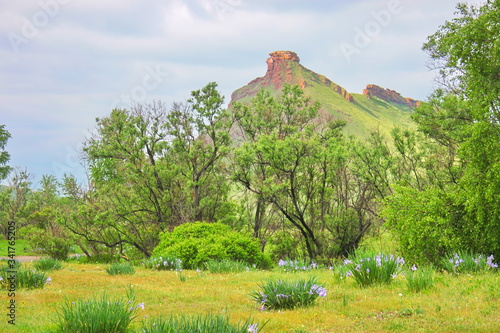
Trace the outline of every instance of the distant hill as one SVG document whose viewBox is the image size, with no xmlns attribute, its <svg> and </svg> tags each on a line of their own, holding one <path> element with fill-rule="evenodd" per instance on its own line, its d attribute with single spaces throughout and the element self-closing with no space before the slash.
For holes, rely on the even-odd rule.
<svg viewBox="0 0 500 333">
<path fill-rule="evenodd" d="M 347 134 L 363 137 L 367 135 L 376 128 L 387 135 L 394 126 L 405 127 L 414 127 L 413 122 L 410 117 L 414 107 L 418 106 L 419 102 L 413 99 L 403 97 L 394 90 L 385 89 L 373 84 L 367 85 L 362 94 L 349 93 L 346 89 L 322 75 L 309 70 L 300 64 L 300 60 L 296 53 L 289 51 L 277 51 L 271 53 L 267 61 L 267 71 L 265 76 L 256 78 L 245 86 L 234 91 L 231 97 L 231 103 L 238 101 L 247 102 L 262 89 L 268 90 L 273 94 L 278 94 L 285 83 L 300 86 L 307 96 L 320 103 L 322 107 L 321 114 L 330 114 L 335 118 L 347 121 L 345 130 Z"/>
</svg>

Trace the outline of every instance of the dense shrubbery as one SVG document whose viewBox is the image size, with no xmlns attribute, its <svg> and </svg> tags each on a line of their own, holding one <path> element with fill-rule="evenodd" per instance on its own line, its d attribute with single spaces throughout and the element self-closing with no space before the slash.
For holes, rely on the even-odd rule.
<svg viewBox="0 0 500 333">
<path fill-rule="evenodd" d="M 183 268 L 189 269 L 202 268 L 206 262 L 213 259 L 218 260 L 230 259 L 244 262 L 250 265 L 255 265 L 260 268 L 266 268 L 270 267 L 270 260 L 266 255 L 261 252 L 259 244 L 257 240 L 238 232 L 232 230 L 226 225 L 219 223 L 207 223 L 197 222 L 182 225 L 177 227 L 171 232 L 166 232 L 161 235 L 161 241 L 153 252 L 153 257 L 173 257 L 182 260 Z"/>
</svg>

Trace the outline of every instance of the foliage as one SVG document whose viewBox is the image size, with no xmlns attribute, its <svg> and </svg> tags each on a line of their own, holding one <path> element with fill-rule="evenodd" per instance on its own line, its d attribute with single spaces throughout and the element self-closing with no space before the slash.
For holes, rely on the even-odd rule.
<svg viewBox="0 0 500 333">
<path fill-rule="evenodd" d="M 7 165 L 8 162 L 10 158 L 10 155 L 5 149 L 7 142 L 11 136 L 9 132 L 5 129 L 5 125 L 0 125 L 0 180 L 1 180 L 5 179 L 11 168 Z"/>
<path fill-rule="evenodd" d="M 414 264 L 410 269 L 410 271 L 406 273 L 406 284 L 409 291 L 417 293 L 434 287 L 435 280 L 434 279 L 434 271 L 430 266 L 425 266 L 422 268 L 417 268 Z"/>
<path fill-rule="evenodd" d="M 172 257 L 152 257 L 143 261 L 142 264 L 145 268 L 156 270 L 178 270 L 182 269 L 182 260 Z"/>
<path fill-rule="evenodd" d="M 59 308 L 58 315 L 57 332 L 66 333 L 80 332 L 85 333 L 104 332 L 123 333 L 128 332 L 128 327 L 132 320 L 137 316 L 139 308 L 144 308 L 144 303 L 134 305 L 135 301 L 135 296 L 130 290 L 126 299 L 111 298 L 105 294 L 101 295 L 89 300 L 78 299 L 74 302 L 67 301 Z"/>
<path fill-rule="evenodd" d="M 63 261 L 49 257 L 44 257 L 46 258 L 41 258 L 37 260 L 33 261 L 32 265 L 36 270 L 41 271 L 50 271 L 62 269 L 63 265 Z"/>
<path fill-rule="evenodd" d="M 212 259 L 205 263 L 205 268 L 211 273 L 235 273 L 248 271 L 252 268 L 246 263 L 238 260 L 224 259 L 220 260 Z"/>
<path fill-rule="evenodd" d="M 12 289 L 14 290 L 23 288 L 30 289 L 35 289 L 44 288 L 45 285 L 51 281 L 51 278 L 47 276 L 44 272 L 37 272 L 29 269 L 23 268 L 19 268 L 13 274 L 11 270 L 3 266 L 0 270 L 0 286 L 4 289 Z M 12 288 L 12 283 L 15 283 L 15 288 Z"/>
<path fill-rule="evenodd" d="M 397 235 L 400 246 L 400 250 L 405 258 L 410 261 L 421 264 L 437 263 L 447 253 L 460 247 L 460 230 L 452 225 L 450 221 L 453 217 L 449 209 L 443 209 L 443 207 L 452 207 L 453 203 L 449 197 L 450 193 L 446 193 L 438 188 L 433 187 L 420 191 L 411 187 L 395 186 L 393 195 L 386 198 L 381 214 L 386 218 L 386 225 Z"/>
<path fill-rule="evenodd" d="M 282 260 L 282 259 L 278 261 L 278 269 L 284 271 L 284 272 L 305 271 L 319 268 L 318 267 L 318 264 L 313 261 L 307 260 L 301 260 L 303 261 L 295 260 Z"/>
<path fill-rule="evenodd" d="M 135 270 L 133 266 L 130 263 L 127 262 L 123 263 L 115 263 L 111 264 L 107 269 L 106 267 L 106 272 L 110 275 L 114 276 L 115 275 L 131 275 L 135 274 Z"/>
<path fill-rule="evenodd" d="M 236 326 L 230 323 L 228 317 L 221 315 L 207 314 L 209 315 L 187 316 L 172 316 L 165 318 L 157 318 L 149 319 L 142 324 L 141 332 L 148 333 L 178 333 L 191 332 L 208 333 L 212 332 L 223 333 L 254 333 L 261 332 L 261 330 L 265 325 L 260 325 L 257 323 L 252 323 L 251 319 L 247 319 L 244 323 L 240 323 Z"/>
<path fill-rule="evenodd" d="M 27 241 L 28 241 L 32 248 L 37 249 L 37 251 L 54 259 L 61 260 L 67 259 L 72 243 L 70 238 L 65 236 L 59 237 L 60 236 L 55 236 L 43 229 L 35 227 L 27 227 L 22 231 Z M 62 229 L 60 233 L 63 233 Z"/>
<path fill-rule="evenodd" d="M 375 256 L 369 257 L 354 256 L 350 259 L 346 259 L 343 264 L 350 270 L 346 271 L 346 276 L 353 276 L 360 287 L 368 287 L 373 285 L 390 284 L 397 275 L 399 271 L 405 262 L 403 258 L 397 257 L 390 255 L 379 254 Z"/>
<path fill-rule="evenodd" d="M 181 260 L 185 269 L 203 268 L 203 265 L 211 259 L 223 260 L 224 259 L 239 260 L 248 264 L 264 268 L 268 267 L 270 262 L 267 256 L 260 251 L 260 247 L 258 241 L 250 237 L 238 232 L 230 230 L 229 226 L 219 223 L 194 222 L 182 225 L 177 227 L 171 232 L 162 233 L 160 242 L 153 252 L 153 255 L 159 257 L 174 257 Z"/>
<path fill-rule="evenodd" d="M 444 256 L 440 262 L 440 267 L 447 272 L 456 274 L 463 273 L 476 273 L 487 270 L 492 270 L 498 268 L 498 264 L 494 262 L 494 255 L 487 256 L 481 255 L 475 255 L 465 251 L 461 251 L 452 255 L 448 255 Z"/>
<path fill-rule="evenodd" d="M 259 93 L 252 101 L 250 105 L 238 105 L 235 112 L 238 125 L 244 134 L 249 140 L 242 143 L 234 152 L 234 164 L 233 179 L 254 195 L 257 203 L 256 207 L 254 229 L 264 227 L 260 212 L 271 205 L 300 236 L 300 240 L 304 242 L 308 257 L 314 259 L 318 257 L 333 257 L 349 253 L 355 249 L 368 229 L 377 219 L 373 213 L 375 204 L 373 200 L 375 193 L 372 188 L 351 170 L 356 158 L 348 148 L 353 142 L 345 139 L 341 133 L 343 123 L 334 121 L 319 124 L 313 121 L 319 109 L 319 105 L 310 101 L 297 86 L 284 86 L 281 97 L 276 99 L 264 92 Z"/>
<path fill-rule="evenodd" d="M 260 289 L 261 290 L 252 292 L 250 296 L 254 301 L 260 305 L 262 310 L 279 310 L 292 309 L 311 306 L 315 302 L 318 297 L 326 297 L 327 291 L 321 283 L 320 285 L 315 277 L 312 277 L 307 280 L 290 281 L 278 280 L 271 280 L 262 285 L 259 285 Z"/>
</svg>

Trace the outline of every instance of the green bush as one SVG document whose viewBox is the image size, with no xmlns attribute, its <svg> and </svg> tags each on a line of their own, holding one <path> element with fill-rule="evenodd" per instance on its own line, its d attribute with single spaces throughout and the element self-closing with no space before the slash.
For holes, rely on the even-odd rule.
<svg viewBox="0 0 500 333">
<path fill-rule="evenodd" d="M 252 324 L 249 318 L 245 323 L 240 323 L 236 326 L 232 325 L 229 321 L 227 317 L 220 315 L 213 315 L 209 314 L 189 317 L 185 316 L 174 316 L 163 319 L 153 319 L 143 322 L 141 332 L 148 333 L 177 333 L 181 332 L 216 333 L 259 333 L 265 324 L 260 326 L 256 323 Z"/>
<path fill-rule="evenodd" d="M 300 307 L 306 307 L 312 305 L 318 297 L 326 297 L 327 290 L 322 285 L 318 283 L 315 277 L 312 277 L 307 280 L 291 281 L 287 281 L 279 280 L 269 281 L 265 284 L 260 286 L 261 290 L 252 292 L 250 296 L 254 301 L 261 305 L 261 310 L 271 310 L 294 309 Z"/>
<path fill-rule="evenodd" d="M 62 269 L 63 265 L 62 261 L 52 258 L 48 257 L 46 258 L 41 258 L 37 260 L 33 261 L 33 266 L 36 270 L 41 271 L 49 271 L 58 270 Z"/>
<path fill-rule="evenodd" d="M 160 242 L 153 252 L 153 257 L 158 257 L 177 258 L 181 260 L 184 268 L 189 269 L 202 268 L 210 260 L 222 260 L 227 259 L 245 262 L 249 265 L 255 266 L 261 268 L 268 268 L 271 264 L 270 260 L 265 254 L 260 251 L 260 245 L 258 241 L 250 236 L 231 230 L 228 226 L 221 223 L 212 223 L 196 222 L 194 223 L 187 223 L 177 227 L 171 232 L 162 233 Z"/>
<path fill-rule="evenodd" d="M 63 237 L 58 237 L 54 236 L 46 230 L 35 227 L 27 227 L 23 229 L 23 233 L 28 241 L 32 248 L 37 249 L 43 254 L 55 259 L 62 260 L 68 259 L 67 258 L 72 245 L 71 241 L 67 238 Z"/>
<path fill-rule="evenodd" d="M 135 270 L 133 266 L 129 263 L 114 263 L 109 266 L 111 267 L 106 268 L 106 272 L 110 275 L 131 275 L 135 274 Z"/>
<path fill-rule="evenodd" d="M 115 299 L 111 299 L 105 294 L 90 300 L 79 299 L 74 302 L 66 301 L 60 308 L 58 312 L 57 329 L 57 333 L 87 333 L 106 332 L 121 333 L 128 332 L 128 327 L 130 323 L 136 316 L 139 308 L 144 308 L 144 303 L 134 305 L 135 301 L 135 295 L 129 290 L 126 300 Z"/>
</svg>

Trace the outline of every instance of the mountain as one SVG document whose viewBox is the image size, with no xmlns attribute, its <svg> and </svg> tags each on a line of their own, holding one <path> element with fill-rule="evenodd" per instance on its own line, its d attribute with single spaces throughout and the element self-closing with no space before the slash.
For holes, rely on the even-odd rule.
<svg viewBox="0 0 500 333">
<path fill-rule="evenodd" d="M 311 97 L 311 99 L 320 103 L 322 108 L 320 114 L 330 114 L 337 119 L 344 119 L 347 123 L 345 129 L 346 133 L 358 136 L 365 137 L 373 130 L 377 129 L 387 135 L 394 126 L 405 127 L 413 127 L 413 122 L 410 117 L 414 107 L 419 106 L 419 101 L 402 96 L 394 90 L 386 89 L 373 84 L 367 85 L 362 94 L 351 93 L 323 75 L 314 72 L 301 65 L 298 55 L 291 51 L 274 51 L 267 60 L 267 71 L 265 76 L 256 78 L 245 86 L 234 91 L 231 97 L 231 104 L 237 101 L 246 103 L 262 89 L 268 90 L 274 95 L 278 94 L 285 83 L 301 87 L 306 95 Z"/>
</svg>

